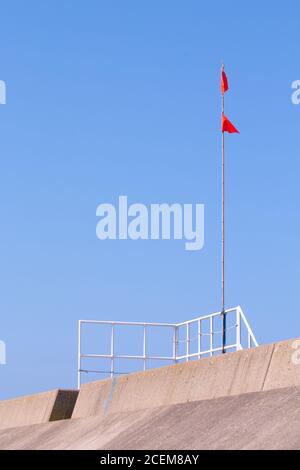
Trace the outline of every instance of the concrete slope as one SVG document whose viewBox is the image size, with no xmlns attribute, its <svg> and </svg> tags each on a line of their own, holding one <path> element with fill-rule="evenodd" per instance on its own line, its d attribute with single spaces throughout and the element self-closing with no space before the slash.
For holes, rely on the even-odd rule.
<svg viewBox="0 0 300 470">
<path fill-rule="evenodd" d="M 285 388 L 201 401 L 197 401 L 143 410 L 108 415 L 104 418 L 99 416 L 22 427 L 0 431 L 0 449 L 7 449 L 300 449 L 300 387 Z"/>
<path fill-rule="evenodd" d="M 228 354 L 146 371 L 116 378 L 89 383 L 82 385 L 72 417 L 79 418 L 98 415 L 103 417 L 107 414 L 132 411 L 189 402 L 210 399 L 225 396 L 231 396 L 283 387 L 300 385 L 300 356 L 294 348 L 297 343 L 300 351 L 300 340 L 289 340 L 281 343 L 266 345 L 251 349 Z M 292 360 L 293 356 L 296 360 Z"/>
<path fill-rule="evenodd" d="M 78 394 L 78 391 L 70 390 L 54 390 L 47 392 L 39 393 L 28 396 L 20 397 L 9 400 L 0 401 L 0 429 L 10 427 L 22 426 L 32 424 L 71 418 L 72 414 Z"/>
</svg>

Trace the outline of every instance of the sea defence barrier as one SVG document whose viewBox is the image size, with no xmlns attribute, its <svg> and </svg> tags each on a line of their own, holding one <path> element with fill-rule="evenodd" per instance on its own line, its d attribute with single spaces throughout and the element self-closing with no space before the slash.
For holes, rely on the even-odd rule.
<svg viewBox="0 0 300 470">
<path fill-rule="evenodd" d="M 0 401 L 0 429 L 72 419 L 94 417 L 104 418 L 108 415 L 149 410 L 156 408 L 246 394 L 296 386 L 300 386 L 300 340 L 289 340 L 283 342 L 197 360 L 107 379 L 83 384 L 79 392 L 75 390 L 55 390 L 7 400 Z"/>
<path fill-rule="evenodd" d="M 206 400 L 274 389 L 300 385 L 300 340 L 289 340 L 280 343 L 265 345 L 255 348 L 189 362 L 149 370 L 124 376 L 111 378 L 105 380 L 87 383 L 82 385 L 73 411 L 72 418 L 84 418 L 92 416 L 101 416 L 105 418 L 106 414 L 128 412 L 202 400 Z"/>
<path fill-rule="evenodd" d="M 11 427 L 15 427 L 67 419 L 71 418 L 72 414 L 78 394 L 78 390 L 55 390 L 46 392 L 0 401 L 0 429 Z"/>
</svg>

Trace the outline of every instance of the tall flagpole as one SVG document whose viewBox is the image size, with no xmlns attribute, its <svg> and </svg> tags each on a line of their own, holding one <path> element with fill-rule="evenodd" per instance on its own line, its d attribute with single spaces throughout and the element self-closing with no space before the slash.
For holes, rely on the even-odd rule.
<svg viewBox="0 0 300 470">
<path fill-rule="evenodd" d="M 222 292 L 221 305 L 222 327 L 222 353 L 224 354 L 226 351 L 226 325 L 225 302 L 225 134 L 222 128 L 222 241 L 221 270 L 221 282 Z M 222 92 L 222 117 L 225 111 L 225 94 L 226 93 Z M 224 64 L 222 64 L 221 74 L 224 70 Z"/>
<path fill-rule="evenodd" d="M 222 64 L 221 73 L 221 84 L 222 106 L 222 245 L 221 268 L 222 274 L 221 278 L 222 290 L 221 310 L 222 328 L 222 353 L 224 354 L 226 351 L 226 342 L 227 338 L 226 331 L 226 320 L 225 297 L 225 132 L 234 133 L 240 133 L 229 120 L 225 115 L 225 94 L 229 88 L 226 74 L 224 70 L 224 64 Z"/>
</svg>

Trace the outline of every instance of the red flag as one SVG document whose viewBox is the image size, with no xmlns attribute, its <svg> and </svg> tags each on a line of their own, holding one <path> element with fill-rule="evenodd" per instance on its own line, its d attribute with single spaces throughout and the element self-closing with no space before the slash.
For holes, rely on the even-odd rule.
<svg viewBox="0 0 300 470">
<path fill-rule="evenodd" d="M 221 74 L 221 92 L 223 96 L 228 90 L 229 89 L 227 76 L 224 70 L 224 68 L 222 65 Z"/>
<path fill-rule="evenodd" d="M 226 132 L 231 133 L 239 133 L 239 132 L 233 125 L 229 120 L 223 113 L 222 116 L 222 133 Z"/>
</svg>

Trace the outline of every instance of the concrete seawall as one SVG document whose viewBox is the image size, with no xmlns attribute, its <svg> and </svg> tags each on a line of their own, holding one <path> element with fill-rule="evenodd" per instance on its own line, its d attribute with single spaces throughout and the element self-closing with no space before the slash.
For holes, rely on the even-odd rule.
<svg viewBox="0 0 300 470">
<path fill-rule="evenodd" d="M 272 449 L 300 449 L 300 340 L 291 340 L 257 348 L 146 371 L 116 378 L 84 384 L 79 392 L 57 390 L 0 402 L 0 449 Z"/>
<path fill-rule="evenodd" d="M 220 356 L 154 369 L 117 378 L 103 380 L 82 385 L 73 413 L 71 418 L 80 418 L 92 416 L 105 416 L 112 413 L 127 412 L 183 403 L 217 398 L 292 386 L 300 384 L 300 365 L 293 363 L 292 358 L 295 353 L 294 347 L 296 339 L 280 343 L 261 346 L 255 349 L 245 350 Z"/>
<path fill-rule="evenodd" d="M 112 414 L 134 412 L 141 410 L 150 410 L 154 408 L 225 397 L 235 396 L 244 394 L 300 385 L 300 340 L 291 340 L 279 343 L 261 346 L 256 348 L 214 357 L 204 358 L 200 360 L 163 367 L 116 378 L 93 382 L 82 385 L 80 392 L 72 390 L 56 390 L 18 398 L 11 400 L 0 401 L 0 429 L 41 423 L 72 418 L 105 417 Z"/>
<path fill-rule="evenodd" d="M 71 450 L 105 449 L 109 451 L 116 450 L 145 449 L 173 450 L 230 449 L 234 450 L 251 449 L 300 449 L 300 387 L 291 387 L 261 392 L 248 393 L 236 396 L 191 402 L 132 412 L 113 414 L 103 417 L 97 416 L 80 419 L 73 419 L 0 430 L 0 449 L 23 450 L 27 449 L 44 450 Z"/>
<path fill-rule="evenodd" d="M 78 391 L 70 390 L 55 390 L 50 392 L 39 393 L 28 396 L 20 397 L 9 400 L 0 401 L 0 429 L 48 422 L 70 418 L 72 414 L 78 394 Z"/>
</svg>

